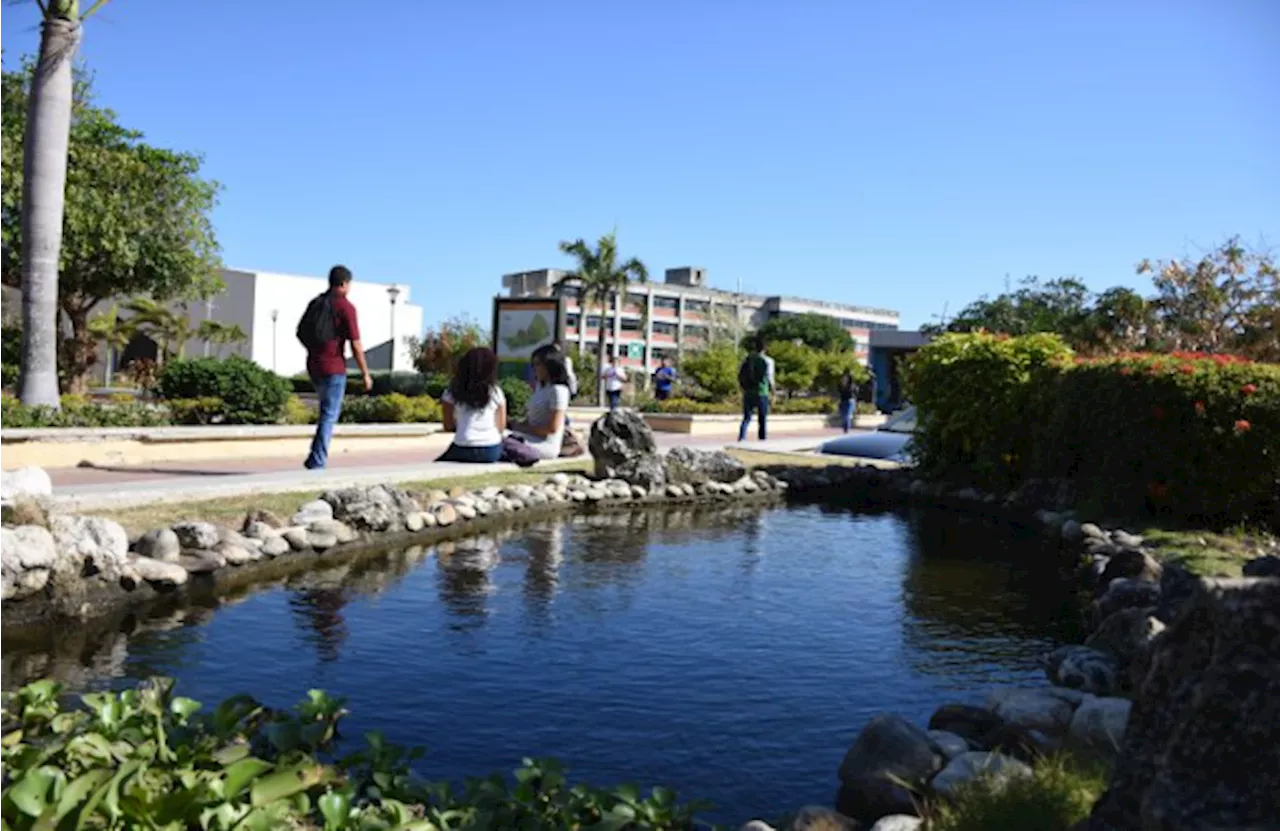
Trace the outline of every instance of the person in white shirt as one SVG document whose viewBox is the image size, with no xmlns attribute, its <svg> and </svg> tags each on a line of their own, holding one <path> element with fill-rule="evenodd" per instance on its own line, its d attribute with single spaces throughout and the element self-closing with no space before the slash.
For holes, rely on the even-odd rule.
<svg viewBox="0 0 1280 831">
<path fill-rule="evenodd" d="M 617 364 L 618 359 L 616 354 L 610 356 L 609 363 L 601 373 L 605 388 L 610 410 L 616 409 L 620 401 L 622 391 L 627 380 L 627 375 L 625 370 Z"/>
<path fill-rule="evenodd" d="M 552 343 L 552 348 L 564 356 L 564 362 L 568 379 L 568 386 L 571 398 L 576 397 L 579 389 L 578 382 L 574 369 L 572 361 L 560 342 L 557 341 Z"/>
<path fill-rule="evenodd" d="M 474 463 L 491 463 L 499 461 L 502 455 L 502 442 L 507 420 L 505 393 L 496 384 L 498 361 L 494 351 L 484 347 L 478 347 L 467 352 L 460 361 L 456 372 L 441 400 L 445 431 L 454 431 L 455 437 L 450 446 L 438 460 Z"/>
<path fill-rule="evenodd" d="M 559 457 L 563 442 L 569 398 L 568 378 L 563 355 L 553 349 L 533 355 L 532 365 L 538 384 L 527 405 L 525 420 L 511 425 L 511 434 L 535 448 L 542 459 L 554 459 Z"/>
</svg>

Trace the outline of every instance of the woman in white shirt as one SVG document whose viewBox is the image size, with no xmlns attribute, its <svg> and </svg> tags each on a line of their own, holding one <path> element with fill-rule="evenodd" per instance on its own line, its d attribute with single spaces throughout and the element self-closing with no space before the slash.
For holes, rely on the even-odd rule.
<svg viewBox="0 0 1280 831">
<path fill-rule="evenodd" d="M 615 410 L 619 404 L 622 392 L 627 379 L 626 371 L 618 365 L 618 358 L 616 354 L 610 356 L 609 365 L 600 373 L 604 383 L 610 410 Z"/>
<path fill-rule="evenodd" d="M 502 441 L 507 419 L 505 395 L 496 383 L 498 361 L 494 351 L 479 346 L 467 352 L 460 361 L 454 377 L 441 399 L 445 429 L 456 433 L 453 442 L 439 460 L 474 463 L 491 463 L 499 461 L 502 455 Z"/>
<path fill-rule="evenodd" d="M 562 447 L 568 406 L 570 397 L 567 372 L 563 355 L 553 350 L 534 354 L 532 361 L 537 386 L 526 406 L 526 416 L 525 421 L 511 425 L 512 434 L 534 448 L 543 459 L 558 459 Z"/>
</svg>

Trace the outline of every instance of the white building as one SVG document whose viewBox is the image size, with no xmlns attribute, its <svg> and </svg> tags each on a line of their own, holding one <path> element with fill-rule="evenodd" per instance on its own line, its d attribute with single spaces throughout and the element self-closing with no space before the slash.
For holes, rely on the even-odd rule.
<svg viewBox="0 0 1280 831">
<path fill-rule="evenodd" d="M 193 331 L 205 320 L 237 325 L 248 335 L 244 343 L 222 347 L 194 338 L 186 343 L 184 357 L 239 354 L 281 375 L 288 376 L 306 372 L 306 351 L 296 336 L 296 327 L 310 300 L 328 289 L 327 277 L 314 277 L 225 268 L 219 273 L 226 288 L 206 301 L 191 301 L 186 306 Z M 390 340 L 396 340 L 394 370 L 412 369 L 406 338 L 423 334 L 423 308 L 410 302 L 410 289 L 407 285 L 368 282 L 356 275 L 348 296 L 357 311 L 362 341 L 371 371 L 392 369 Z M 355 368 L 354 360 L 348 360 L 348 367 Z"/>
</svg>

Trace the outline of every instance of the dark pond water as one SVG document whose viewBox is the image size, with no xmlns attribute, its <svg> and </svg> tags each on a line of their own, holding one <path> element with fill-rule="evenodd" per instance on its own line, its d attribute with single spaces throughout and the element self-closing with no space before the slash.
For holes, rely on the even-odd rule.
<svg viewBox="0 0 1280 831">
<path fill-rule="evenodd" d="M 940 513 L 868 513 L 830 506 L 596 516 L 538 525 L 468 543 L 387 553 L 348 567 L 294 578 L 216 609 L 190 610 L 139 625 L 130 637 L 112 630 L 89 637 L 60 633 L 53 653 L 5 641 L 2 680 L 8 688 L 35 674 L 52 674 L 77 687 L 118 686 L 154 674 L 175 675 L 182 693 L 209 703 L 244 690 L 278 706 L 293 702 L 315 686 L 349 697 L 348 737 L 379 728 L 398 741 L 428 747 L 422 773 L 444 779 L 511 769 L 525 755 L 560 757 L 576 776 L 602 785 L 626 781 L 674 786 L 685 797 L 712 800 L 724 822 L 832 799 L 838 762 L 863 723 L 885 709 L 922 721 L 943 701 L 976 699 L 995 684 L 1040 683 L 1039 655 L 1074 636 L 1072 586 L 1058 575 L 1053 552 L 1007 528 Z"/>
</svg>

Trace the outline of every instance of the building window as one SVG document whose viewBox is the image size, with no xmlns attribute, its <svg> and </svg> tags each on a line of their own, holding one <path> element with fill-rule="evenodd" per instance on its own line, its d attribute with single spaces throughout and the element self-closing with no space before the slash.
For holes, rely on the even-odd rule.
<svg viewBox="0 0 1280 831">
<path fill-rule="evenodd" d="M 579 314 L 573 313 L 566 315 L 566 326 L 569 328 L 575 328 L 578 326 L 580 318 Z"/>
<path fill-rule="evenodd" d="M 697 300 L 687 300 L 685 306 L 686 311 L 693 313 L 702 314 L 708 313 L 710 309 L 710 305 L 707 301 Z"/>
<path fill-rule="evenodd" d="M 601 319 L 599 315 L 591 315 L 586 318 L 586 326 L 589 328 L 599 328 Z M 613 317 L 609 316 L 606 320 L 606 327 L 611 329 L 613 325 Z"/>
<path fill-rule="evenodd" d="M 647 306 L 647 296 L 643 294 L 631 293 L 627 294 L 625 302 L 629 305 L 636 308 L 642 309 Z"/>
<path fill-rule="evenodd" d="M 665 297 L 654 297 L 653 302 L 655 308 L 671 311 L 677 311 L 679 306 L 679 302 L 677 298 Z"/>
<path fill-rule="evenodd" d="M 621 322 L 621 330 L 627 332 L 637 332 L 641 331 L 641 321 L 638 319 L 633 319 L 623 318 Z"/>
<path fill-rule="evenodd" d="M 684 332 L 687 337 L 698 339 L 702 339 L 707 337 L 708 331 L 707 327 L 699 325 L 685 325 Z"/>
<path fill-rule="evenodd" d="M 662 322 L 653 322 L 653 332 L 656 334 L 674 336 L 677 331 L 677 325 L 675 324 Z"/>
<path fill-rule="evenodd" d="M 566 298 L 573 299 L 580 297 L 581 291 L 579 286 L 575 285 L 561 285 L 559 292 L 560 295 Z"/>
<path fill-rule="evenodd" d="M 731 316 L 736 315 L 736 307 L 729 304 L 717 303 L 715 306 L 715 311 L 720 314 Z"/>
</svg>

